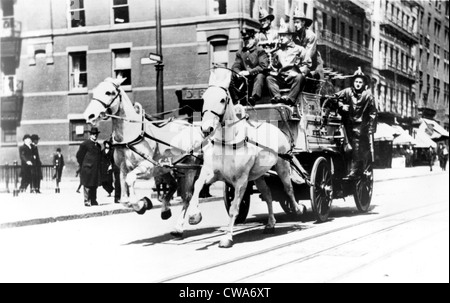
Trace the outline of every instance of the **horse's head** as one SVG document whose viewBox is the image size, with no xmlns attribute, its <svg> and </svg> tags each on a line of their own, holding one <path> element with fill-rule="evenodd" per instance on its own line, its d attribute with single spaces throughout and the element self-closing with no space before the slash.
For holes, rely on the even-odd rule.
<svg viewBox="0 0 450 303">
<path fill-rule="evenodd" d="M 107 78 L 93 89 L 93 95 L 91 101 L 83 114 L 85 119 L 87 123 L 91 123 L 92 125 L 96 125 L 98 121 L 108 118 L 107 114 L 114 114 L 118 112 L 121 100 L 121 91 L 119 87 L 125 79 L 119 79 Z"/>
<path fill-rule="evenodd" d="M 232 101 L 228 92 L 228 88 L 231 80 L 231 73 L 228 69 L 218 69 L 212 70 L 209 82 L 209 86 L 203 95 L 203 99 L 202 118 L 201 129 L 204 135 L 207 136 L 213 132 L 224 122 L 225 116 L 230 105 L 232 106 Z"/>
</svg>

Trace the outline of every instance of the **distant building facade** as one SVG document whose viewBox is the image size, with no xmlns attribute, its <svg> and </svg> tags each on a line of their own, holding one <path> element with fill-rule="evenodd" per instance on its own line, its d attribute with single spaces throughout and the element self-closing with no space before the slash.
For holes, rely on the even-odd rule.
<svg viewBox="0 0 450 303">
<path fill-rule="evenodd" d="M 321 0 L 161 0 L 162 32 L 162 51 L 164 67 L 164 110 L 171 110 L 187 104 L 193 107 L 201 107 L 201 95 L 208 83 L 209 69 L 215 62 L 230 67 L 241 44 L 240 32 L 243 27 L 259 29 L 258 12 L 260 6 L 276 17 L 272 25 L 278 27 L 280 18 L 288 19 L 297 5 L 314 21 L 312 28 L 319 38 L 318 47 L 324 61 L 326 75 L 338 89 L 350 84 L 342 78 L 353 73 L 358 66 L 371 77 L 373 91 L 377 99 L 380 112 L 389 118 L 394 117 L 403 123 L 411 123 L 427 108 L 433 108 L 448 129 L 448 15 L 445 11 L 449 1 L 442 1 L 440 39 L 431 38 L 442 42 L 439 51 L 442 78 L 435 85 L 432 59 L 425 65 L 424 59 L 428 48 L 433 59 L 434 49 L 424 47 L 420 58 L 421 27 L 429 11 L 437 14 L 434 3 L 430 5 L 425 1 L 353 0 L 342 1 Z M 127 77 L 123 86 L 132 101 L 141 103 L 148 113 L 156 113 L 156 68 L 145 60 L 151 52 L 156 52 L 155 0 L 98 0 L 94 1 L 72 0 L 1 0 L 3 24 L 1 39 L 1 113 L 0 164 L 18 159 L 18 148 L 25 133 L 37 133 L 41 137 L 40 148 L 41 159 L 45 165 L 51 162 L 51 156 L 56 147 L 61 147 L 69 169 L 75 169 L 76 163 L 75 154 L 80 143 L 86 138 L 89 128 L 81 115 L 89 102 L 93 88 L 107 77 Z M 100 124 L 100 141 L 111 135 L 110 122 Z M 431 107 L 434 86 L 441 88 L 436 106 Z M 421 67 L 423 86 L 421 91 L 418 75 Z M 447 104 L 446 111 L 441 114 L 440 103 Z M 430 87 L 425 104 L 424 97 L 428 82 Z M 419 19 L 421 10 L 425 17 Z M 425 82 L 429 73 L 431 81 Z"/>
</svg>

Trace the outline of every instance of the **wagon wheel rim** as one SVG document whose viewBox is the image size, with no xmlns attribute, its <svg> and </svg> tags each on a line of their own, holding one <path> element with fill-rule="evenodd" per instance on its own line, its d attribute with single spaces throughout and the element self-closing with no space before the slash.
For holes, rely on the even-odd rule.
<svg viewBox="0 0 450 303">
<path fill-rule="evenodd" d="M 331 172 L 327 166 L 327 162 L 325 158 L 319 158 L 317 163 L 313 169 L 313 183 L 311 189 L 311 198 L 312 206 L 315 212 L 316 217 L 319 222 L 322 222 L 327 220 L 329 214 L 332 198 L 332 179 Z"/>
<path fill-rule="evenodd" d="M 355 185 L 355 191 L 354 196 L 357 207 L 359 211 L 363 212 L 367 212 L 370 206 L 371 201 L 373 192 L 373 171 L 371 167 L 368 167 L 362 175 L 360 179 L 358 179 Z"/>
</svg>

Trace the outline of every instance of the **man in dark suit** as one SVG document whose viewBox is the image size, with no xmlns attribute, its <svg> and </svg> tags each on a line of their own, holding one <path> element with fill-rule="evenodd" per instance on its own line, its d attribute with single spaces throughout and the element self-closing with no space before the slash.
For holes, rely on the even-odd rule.
<svg viewBox="0 0 450 303">
<path fill-rule="evenodd" d="M 80 169 L 80 181 L 84 188 L 84 202 L 85 206 L 98 205 L 97 200 L 97 188 L 101 183 L 101 175 L 100 171 L 101 167 L 101 145 L 97 142 L 99 131 L 97 127 L 93 127 L 90 131 L 90 137 L 81 144 L 77 153 L 76 156 Z"/>
<path fill-rule="evenodd" d="M 21 180 L 20 191 L 25 192 L 29 184 L 31 184 L 31 192 L 34 193 L 34 187 L 33 189 L 31 174 L 32 174 L 33 162 L 32 142 L 30 134 L 26 134 L 23 138 L 23 145 L 19 147 L 19 153 L 21 161 Z"/>
<path fill-rule="evenodd" d="M 40 159 L 38 148 L 38 145 L 40 138 L 37 134 L 32 134 L 31 137 L 32 142 L 33 160 L 33 164 L 32 182 L 35 193 L 39 193 L 40 195 L 40 184 L 43 177 L 41 166 L 42 168 L 42 163 Z"/>
<path fill-rule="evenodd" d="M 230 86 L 230 93 L 232 94 L 234 101 L 241 99 L 243 100 L 248 97 L 248 102 L 253 106 L 261 97 L 263 88 L 265 81 L 265 73 L 269 67 L 268 55 L 261 47 L 257 46 L 257 41 L 255 37 L 255 30 L 251 29 L 244 29 L 241 31 L 242 39 L 244 44 L 243 48 L 236 53 L 236 59 L 231 69 L 237 74 L 233 74 L 232 83 Z M 245 83 L 244 78 L 241 77 L 246 77 L 248 81 L 248 91 L 251 92 L 251 96 L 242 96 L 242 88 Z M 245 101 L 240 103 L 245 105 Z"/>
</svg>

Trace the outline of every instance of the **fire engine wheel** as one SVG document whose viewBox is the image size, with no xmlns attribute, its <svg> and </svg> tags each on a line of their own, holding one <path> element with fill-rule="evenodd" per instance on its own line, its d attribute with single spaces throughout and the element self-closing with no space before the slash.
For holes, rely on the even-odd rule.
<svg viewBox="0 0 450 303">
<path fill-rule="evenodd" d="M 360 212 L 367 212 L 370 206 L 373 190 L 373 170 L 370 164 L 359 179 L 355 181 L 354 196 L 355 203 L 357 208 Z"/>
<path fill-rule="evenodd" d="M 250 203 L 251 192 L 253 183 L 249 183 L 249 184 L 242 200 L 240 204 L 239 211 L 239 213 L 236 219 L 235 223 L 238 224 L 244 223 L 247 217 L 249 211 Z M 230 209 L 232 201 L 233 201 L 234 197 L 234 189 L 231 185 L 227 184 L 225 184 L 224 191 L 224 201 L 227 212 L 228 214 Z"/>
<path fill-rule="evenodd" d="M 323 157 L 319 157 L 314 163 L 311 175 L 311 183 L 310 191 L 311 205 L 317 222 L 323 222 L 327 220 L 330 212 L 332 200 L 332 178 L 330 168 L 327 160 Z"/>
</svg>

